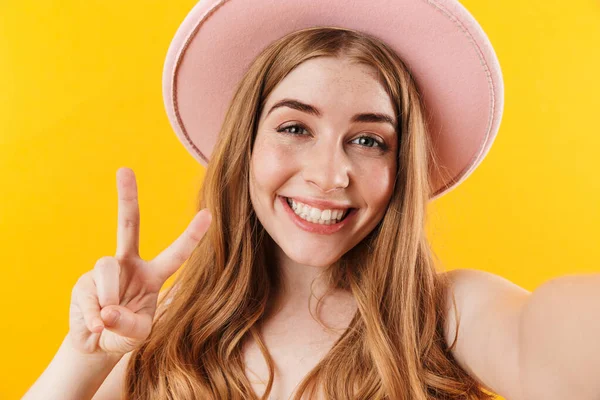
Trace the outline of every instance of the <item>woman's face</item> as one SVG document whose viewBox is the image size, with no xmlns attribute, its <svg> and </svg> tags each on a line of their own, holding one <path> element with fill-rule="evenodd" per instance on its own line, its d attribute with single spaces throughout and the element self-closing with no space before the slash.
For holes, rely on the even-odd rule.
<svg viewBox="0 0 600 400">
<path fill-rule="evenodd" d="M 272 239 L 289 258 L 298 263 L 314 266 L 329 266 L 369 234 L 383 217 L 392 193 L 397 165 L 397 122 L 392 103 L 384 88 L 377 79 L 375 70 L 369 66 L 353 64 L 346 58 L 318 57 L 302 63 L 280 82 L 269 96 L 260 117 L 251 159 L 250 176 L 250 197 L 257 216 Z"/>
</svg>

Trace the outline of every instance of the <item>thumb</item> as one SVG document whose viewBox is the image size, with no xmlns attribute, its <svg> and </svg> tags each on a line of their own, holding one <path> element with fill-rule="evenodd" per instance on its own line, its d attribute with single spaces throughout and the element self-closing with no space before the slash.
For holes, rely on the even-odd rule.
<svg viewBox="0 0 600 400">
<path fill-rule="evenodd" d="M 152 326 L 152 317 L 146 313 L 140 313 L 138 314 L 125 307 L 116 305 L 112 305 L 103 308 L 100 313 L 106 329 L 117 334 L 117 335 L 133 339 L 144 340 L 150 333 Z"/>
</svg>

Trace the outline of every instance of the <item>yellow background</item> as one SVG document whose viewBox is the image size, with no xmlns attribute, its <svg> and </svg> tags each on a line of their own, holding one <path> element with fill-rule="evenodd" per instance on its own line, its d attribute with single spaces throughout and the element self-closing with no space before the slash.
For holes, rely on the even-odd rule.
<svg viewBox="0 0 600 400">
<path fill-rule="evenodd" d="M 18 399 L 47 366 L 67 331 L 70 291 L 76 280 L 103 255 L 114 255 L 116 236 L 116 170 L 123 165 L 133 168 L 137 175 L 142 219 L 141 252 L 143 258 L 154 257 L 182 232 L 194 213 L 194 203 L 204 172 L 175 137 L 164 112 L 161 94 L 161 76 L 164 59 L 171 37 L 196 0 L 62 1 L 9 0 L 0 2 L 0 232 L 2 275 L 0 298 L 0 399 Z M 434 248 L 448 268 L 475 268 L 500 274 L 531 291 L 551 277 L 574 273 L 600 271 L 598 237 L 600 222 L 600 133 L 598 118 L 600 111 L 600 3 L 596 0 L 560 0 L 504 1 L 464 0 L 464 4 L 481 23 L 496 48 L 504 73 L 506 93 L 504 120 L 493 148 L 478 169 L 457 189 L 433 203 L 428 228 Z"/>
</svg>

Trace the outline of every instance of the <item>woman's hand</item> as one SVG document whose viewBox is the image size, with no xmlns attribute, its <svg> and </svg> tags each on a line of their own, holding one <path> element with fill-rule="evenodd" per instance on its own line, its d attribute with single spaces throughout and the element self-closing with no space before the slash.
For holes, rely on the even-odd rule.
<svg viewBox="0 0 600 400">
<path fill-rule="evenodd" d="M 80 352 L 87 354 L 124 354 L 133 350 L 147 338 L 150 333 L 157 305 L 159 291 L 164 283 L 189 257 L 209 227 L 212 217 L 206 209 L 198 212 L 181 236 L 153 260 L 149 261 L 142 260 L 139 255 L 139 233 L 140 221 L 136 180 L 133 171 L 127 168 L 120 168 L 117 172 L 118 208 L 117 250 L 114 257 L 107 256 L 99 259 L 92 270 L 83 274 L 73 288 L 70 309 L 70 334 L 73 347 Z"/>
</svg>

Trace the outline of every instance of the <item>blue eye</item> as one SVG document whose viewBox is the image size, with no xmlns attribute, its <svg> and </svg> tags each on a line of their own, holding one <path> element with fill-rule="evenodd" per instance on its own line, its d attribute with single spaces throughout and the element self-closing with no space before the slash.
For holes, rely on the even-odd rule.
<svg viewBox="0 0 600 400">
<path fill-rule="evenodd" d="M 387 148 L 384 142 L 371 136 L 365 135 L 357 138 L 351 142 L 358 144 L 362 147 L 371 148 L 378 148 L 381 150 L 386 150 Z M 301 124 L 293 124 L 285 127 L 279 128 L 278 127 L 277 132 L 282 132 L 289 135 L 299 136 L 303 136 L 307 134 L 307 129 Z"/>
<path fill-rule="evenodd" d="M 357 141 L 358 141 L 358 145 L 359 144 L 366 147 L 378 147 L 383 148 L 384 144 L 381 142 L 370 136 L 362 136 L 353 140 L 353 143 Z"/>
<path fill-rule="evenodd" d="M 306 129 L 301 125 L 297 124 L 293 124 L 282 128 L 277 129 L 277 132 L 284 132 L 288 134 L 295 135 L 299 135 L 298 131 L 305 131 L 306 133 Z"/>
</svg>

